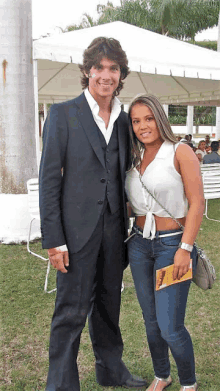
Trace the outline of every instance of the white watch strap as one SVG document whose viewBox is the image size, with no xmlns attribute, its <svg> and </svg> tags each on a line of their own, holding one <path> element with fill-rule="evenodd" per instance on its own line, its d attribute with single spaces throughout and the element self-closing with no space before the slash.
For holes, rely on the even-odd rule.
<svg viewBox="0 0 220 391">
<path fill-rule="evenodd" d="M 180 244 L 180 248 L 186 250 L 190 252 L 192 252 L 193 248 L 193 245 L 190 245 L 186 243 L 182 242 Z"/>
</svg>

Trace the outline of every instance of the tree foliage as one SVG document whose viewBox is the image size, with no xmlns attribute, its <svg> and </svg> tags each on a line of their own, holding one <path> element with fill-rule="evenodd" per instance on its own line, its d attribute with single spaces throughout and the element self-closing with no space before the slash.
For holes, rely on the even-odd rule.
<svg viewBox="0 0 220 391">
<path fill-rule="evenodd" d="M 75 24 L 67 26 L 64 32 L 69 32 L 74 30 L 78 30 L 86 28 L 92 27 L 98 24 L 89 14 L 85 13 L 84 13 L 82 18 L 82 22 L 78 25 Z"/>
<path fill-rule="evenodd" d="M 217 25 L 220 6 L 219 0 L 149 0 L 150 7 L 150 11 L 153 21 L 154 26 L 153 31 L 180 39 L 185 39 L 189 38 L 194 40 L 196 33 L 213 26 Z"/>
<path fill-rule="evenodd" d="M 146 1 L 144 0 L 134 0 L 130 1 L 124 1 L 120 7 L 113 7 L 110 2 L 104 9 L 103 13 L 98 20 L 98 24 L 108 23 L 115 21 L 120 21 L 140 27 L 147 28 L 148 25 L 147 21 L 149 17 L 149 13 Z"/>
<path fill-rule="evenodd" d="M 218 19 L 220 8 L 220 4 L 219 0 L 121 0 L 121 5 L 115 8 L 112 3 L 108 1 L 107 6 L 103 6 L 103 11 L 96 22 L 88 15 L 83 16 L 87 18 L 87 23 L 83 22 L 79 25 L 75 25 L 67 27 L 67 31 L 73 30 L 116 21 L 120 21 L 140 27 L 148 30 L 180 39 L 190 39 L 194 40 L 196 33 L 218 24 Z"/>
<path fill-rule="evenodd" d="M 199 41 L 195 42 L 195 44 L 204 48 L 206 48 L 212 50 L 217 51 L 217 41 Z M 191 43 L 193 42 L 188 42 Z"/>
</svg>

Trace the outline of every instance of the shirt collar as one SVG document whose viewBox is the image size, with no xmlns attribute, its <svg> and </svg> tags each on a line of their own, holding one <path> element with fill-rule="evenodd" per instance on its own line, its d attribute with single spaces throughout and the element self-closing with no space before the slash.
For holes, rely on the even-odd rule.
<svg viewBox="0 0 220 391">
<path fill-rule="evenodd" d="M 99 106 L 98 104 L 89 91 L 89 90 L 87 87 L 84 91 L 85 96 L 92 112 L 93 114 L 94 112 L 97 116 L 99 112 Z M 111 112 L 112 112 L 116 110 L 121 110 L 121 104 L 120 100 L 116 97 L 114 97 Z"/>
</svg>

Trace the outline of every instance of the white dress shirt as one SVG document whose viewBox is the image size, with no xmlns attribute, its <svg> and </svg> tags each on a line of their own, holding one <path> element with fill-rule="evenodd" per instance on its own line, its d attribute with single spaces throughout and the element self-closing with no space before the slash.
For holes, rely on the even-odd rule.
<svg viewBox="0 0 220 391">
<path fill-rule="evenodd" d="M 98 104 L 91 94 L 88 88 L 87 87 L 84 91 L 85 96 L 88 103 L 90 107 L 94 120 L 102 133 L 105 139 L 107 144 L 109 143 L 112 133 L 115 121 L 116 121 L 120 114 L 121 110 L 121 103 L 117 97 L 116 96 L 113 100 L 109 122 L 107 129 L 106 128 L 104 120 L 99 116 L 99 109 L 100 109 Z M 62 251 L 68 251 L 66 244 L 55 248 Z"/>
<path fill-rule="evenodd" d="M 88 88 L 87 87 L 84 91 L 85 96 L 88 103 L 90 107 L 94 120 L 102 133 L 105 139 L 107 144 L 109 143 L 112 133 L 115 121 L 116 121 L 120 114 L 121 110 L 121 103 L 117 97 L 114 98 L 113 101 L 112 105 L 110 118 L 109 123 L 107 129 L 106 128 L 104 120 L 99 116 L 99 111 L 100 109 L 98 104 L 91 94 Z"/>
</svg>

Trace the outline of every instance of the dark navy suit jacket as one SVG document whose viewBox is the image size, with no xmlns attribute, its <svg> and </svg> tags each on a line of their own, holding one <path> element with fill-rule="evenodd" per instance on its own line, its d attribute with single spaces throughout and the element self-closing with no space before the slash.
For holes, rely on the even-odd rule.
<svg viewBox="0 0 220 391">
<path fill-rule="evenodd" d="M 87 243 L 98 222 L 103 206 L 102 202 L 105 198 L 106 184 L 100 179 L 105 178 L 106 172 L 104 158 L 96 123 L 93 118 L 90 108 L 83 92 L 78 98 L 69 101 L 52 105 L 45 123 L 43 137 L 43 149 L 40 168 L 39 188 L 42 241 L 42 248 L 51 248 L 66 244 L 70 253 L 76 253 Z M 125 173 L 127 167 L 129 143 L 127 114 L 122 111 L 117 119 L 118 131 L 121 189 L 124 189 Z M 127 232 L 126 221 L 126 208 L 124 191 L 122 191 L 124 214 L 123 220 L 125 237 Z M 63 167 L 63 175 L 60 173 Z"/>
</svg>

